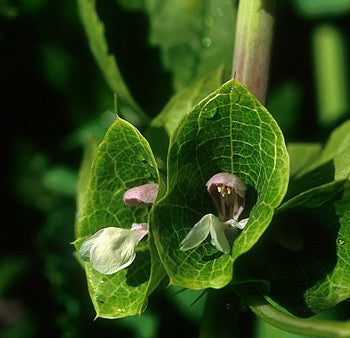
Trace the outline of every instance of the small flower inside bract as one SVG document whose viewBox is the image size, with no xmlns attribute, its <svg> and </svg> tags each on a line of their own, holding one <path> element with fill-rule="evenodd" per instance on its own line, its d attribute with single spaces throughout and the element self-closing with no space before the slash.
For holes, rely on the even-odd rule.
<svg viewBox="0 0 350 338">
<path fill-rule="evenodd" d="M 230 253 L 230 245 L 225 232 L 229 233 L 230 231 L 233 232 L 237 229 L 243 230 L 249 219 L 244 219 L 239 222 L 232 219 L 226 222 L 222 222 L 214 214 L 208 214 L 203 216 L 200 221 L 196 223 L 185 238 L 181 243 L 180 250 L 185 251 L 197 247 L 208 237 L 209 233 L 211 237 L 211 244 L 216 247 L 220 251 L 226 253 Z"/>
<path fill-rule="evenodd" d="M 213 199 L 218 211 L 218 217 L 212 214 L 208 214 L 202 217 L 200 221 L 196 223 L 182 242 L 180 249 L 184 251 L 198 247 L 210 234 L 211 238 L 211 244 L 216 247 L 219 251 L 226 253 L 230 253 L 230 244 L 227 235 L 232 239 L 238 235 L 239 230 L 243 230 L 249 218 L 237 221 L 244 208 L 245 202 L 245 185 L 242 180 L 235 175 L 227 173 L 220 173 L 213 176 L 207 183 L 207 188 Z"/>
<path fill-rule="evenodd" d="M 136 256 L 135 252 L 135 248 L 140 240 L 146 235 L 148 234 L 148 225 L 145 223 L 134 223 L 130 229 L 124 229 L 116 227 L 109 227 L 99 230 L 92 236 L 85 240 L 80 248 L 79 253 L 81 259 L 91 262 L 93 268 L 100 273 L 108 275 L 115 273 L 129 266 L 134 260 Z"/>
<path fill-rule="evenodd" d="M 130 206 L 149 206 L 149 205 L 154 203 L 157 196 L 158 190 L 158 184 L 154 183 L 149 183 L 151 184 L 147 184 L 139 186 L 134 187 L 130 189 L 125 192 L 123 197 L 124 203 Z"/>
<path fill-rule="evenodd" d="M 218 211 L 218 216 L 222 221 L 226 221 L 230 219 L 238 220 L 238 218 L 242 212 L 244 208 L 245 204 L 245 190 L 246 188 L 244 182 L 237 176 L 232 174 L 226 173 L 218 173 L 213 176 L 207 183 L 207 189 L 213 199 Z"/>
</svg>

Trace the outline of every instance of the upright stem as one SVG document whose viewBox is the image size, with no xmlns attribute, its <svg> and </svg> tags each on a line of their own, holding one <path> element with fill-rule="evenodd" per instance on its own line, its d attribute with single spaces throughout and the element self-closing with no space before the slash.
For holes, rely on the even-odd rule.
<svg viewBox="0 0 350 338">
<path fill-rule="evenodd" d="M 232 77 L 238 80 L 265 105 L 266 97 L 268 81 L 270 58 L 275 17 L 276 0 L 240 0 L 237 17 L 237 22 L 232 71 Z"/>
</svg>

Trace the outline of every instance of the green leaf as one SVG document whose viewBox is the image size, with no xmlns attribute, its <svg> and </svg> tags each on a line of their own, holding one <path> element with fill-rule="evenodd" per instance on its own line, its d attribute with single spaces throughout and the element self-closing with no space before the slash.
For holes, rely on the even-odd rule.
<svg viewBox="0 0 350 338">
<path fill-rule="evenodd" d="M 2 256 L 2 258 L 0 261 L 0 271 L 1 275 L 0 286 L 0 294 L 1 298 L 5 298 L 7 291 L 18 281 L 22 280 L 23 275 L 27 272 L 27 269 L 29 265 L 29 261 L 27 261 L 27 258 L 20 256 Z"/>
<path fill-rule="evenodd" d="M 269 95 L 267 108 L 274 117 L 280 126 L 284 133 L 293 134 L 299 128 L 298 124 L 301 119 L 301 110 L 303 99 L 303 88 L 301 84 L 295 81 L 291 80 L 286 80 L 286 81 L 278 83 L 278 85 L 273 87 L 269 91 Z"/>
<path fill-rule="evenodd" d="M 279 214 L 260 246 L 253 249 L 240 261 L 238 269 L 240 277 L 260 278 L 270 282 L 270 296 L 273 300 L 293 313 L 299 315 L 306 316 L 332 308 L 340 302 L 350 297 L 350 244 L 348 240 L 350 233 L 350 188 L 349 181 L 343 181 L 341 190 L 333 193 L 331 197 L 321 203 L 310 203 L 308 199 L 303 200 L 299 197 L 299 204 L 290 205 L 288 212 Z M 315 194 L 313 202 L 318 198 L 319 202 L 323 200 Z M 333 183 L 333 187 L 339 186 L 341 182 Z M 292 241 L 296 242 L 291 246 Z"/>
<path fill-rule="evenodd" d="M 350 203 L 350 182 L 348 181 L 342 195 L 333 202 L 333 207 L 337 218 L 336 222 L 333 221 L 335 233 L 333 240 L 333 252 L 329 253 L 335 258 L 331 268 L 328 266 L 329 271 L 326 275 L 306 291 L 304 296 L 306 304 L 310 307 L 313 312 L 319 312 L 330 308 L 344 300 L 350 298 L 350 244 L 349 240 L 350 236 L 350 211 L 349 207 Z"/>
<path fill-rule="evenodd" d="M 168 159 L 168 177 L 166 194 L 154 207 L 151 218 L 156 244 L 164 266 L 173 284 L 195 289 L 211 287 L 221 288 L 232 280 L 233 263 L 238 257 L 249 250 L 259 239 L 270 223 L 275 208 L 279 205 L 287 188 L 289 173 L 289 160 L 282 133 L 276 123 L 266 109 L 237 81 L 231 80 L 202 101 L 189 112 L 181 122 L 171 141 Z M 249 216 L 250 220 L 246 227 L 233 244 L 232 255 L 220 254 L 209 242 L 198 248 L 184 252 L 180 250 L 180 244 L 195 223 L 207 213 L 217 213 L 204 184 L 217 172 L 227 172 L 236 174 L 244 181 L 248 189 L 246 214 L 251 207 Z"/>
<path fill-rule="evenodd" d="M 314 18 L 317 17 L 328 16 L 343 15 L 350 11 L 350 2 L 347 0 L 307 0 L 309 1 L 301 0 L 295 0 L 294 4 L 299 12 L 301 14 L 306 17 Z"/>
<path fill-rule="evenodd" d="M 145 6 L 145 0 L 117 0 L 117 1 L 122 8 L 126 10 L 144 10 Z"/>
<path fill-rule="evenodd" d="M 348 120 L 333 131 L 323 149 L 320 152 L 316 144 L 310 144 L 306 146 L 303 154 L 302 148 L 304 144 L 294 144 L 289 148 L 290 152 L 293 176 L 287 196 L 286 200 L 296 196 L 306 191 L 336 180 L 345 180 L 350 174 L 350 120 Z"/>
<path fill-rule="evenodd" d="M 148 209 L 126 206 L 123 201 L 123 195 L 126 190 L 137 185 L 153 182 L 158 182 L 158 176 L 157 167 L 148 143 L 134 127 L 122 119 L 118 118 L 109 129 L 103 141 L 98 149 L 92 166 L 90 180 L 87 190 L 85 201 L 77 231 L 78 238 L 76 245 L 78 250 L 83 239 L 94 234 L 100 229 L 111 226 L 129 229 L 134 222 L 141 223 L 148 222 Z M 101 275 L 92 268 L 90 262 L 84 262 L 90 295 L 98 317 L 111 318 L 118 318 L 138 314 L 144 310 L 149 293 L 155 288 L 164 276 L 163 270 L 158 258 L 151 235 L 147 241 L 139 244 L 135 261 L 126 269 L 112 275 Z"/>
<path fill-rule="evenodd" d="M 223 69 L 221 67 L 210 73 L 192 85 L 182 89 L 174 95 L 160 113 L 152 121 L 149 128 L 146 132 L 146 136 L 150 143 L 157 160 L 165 161 L 167 154 L 169 144 L 169 140 L 172 136 L 177 126 L 186 113 L 195 105 L 220 86 L 222 82 L 222 75 Z"/>
<path fill-rule="evenodd" d="M 347 152 L 349 151 L 350 143 L 350 119 L 341 125 L 333 131 L 328 140 L 322 151 L 318 156 L 318 160 L 314 162 L 299 173 L 299 177 L 316 169 L 324 165 L 333 160 L 333 161 L 337 160 L 341 157 Z M 346 173 L 345 176 L 338 175 L 337 179 L 346 178 Z M 350 173 L 350 167 L 348 172 Z"/>
<path fill-rule="evenodd" d="M 141 109 L 137 104 L 130 93 L 120 71 L 114 56 L 109 53 L 107 42 L 104 35 L 104 26 L 97 14 L 94 0 L 78 0 L 79 13 L 88 39 L 91 51 L 111 90 L 117 94 L 121 105 L 120 109 L 122 113 L 127 114 L 129 120 L 136 125 L 140 125 L 148 119 Z"/>
<path fill-rule="evenodd" d="M 150 21 L 150 39 L 151 43 L 160 47 L 162 59 L 165 68 L 173 74 L 174 78 L 175 89 L 179 89 L 189 84 L 195 79 L 199 78 L 223 64 L 227 73 L 231 70 L 235 24 L 236 8 L 231 0 L 180 0 L 171 2 L 160 0 L 149 0 L 145 2 Z"/>
<path fill-rule="evenodd" d="M 289 143 L 287 146 L 288 152 L 290 156 L 290 175 L 291 177 L 297 174 L 318 159 L 319 154 L 321 151 L 321 145 L 317 143 Z"/>
<path fill-rule="evenodd" d="M 79 219 L 83 208 L 86 192 L 89 183 L 91 167 L 99 144 L 98 140 L 92 136 L 87 139 L 84 149 L 84 152 L 82 161 L 78 175 L 78 178 L 76 186 L 76 203 L 77 207 L 76 218 L 76 229 L 78 226 Z"/>
<path fill-rule="evenodd" d="M 334 181 L 308 190 L 288 200 L 281 205 L 277 208 L 277 212 L 281 213 L 291 209 L 295 209 L 299 207 L 302 207 L 306 205 L 310 208 L 314 208 L 319 207 L 324 203 L 334 197 L 334 195 L 343 190 L 344 186 L 344 180 L 340 180 L 338 181 Z"/>
<path fill-rule="evenodd" d="M 54 193 L 59 195 L 74 196 L 75 192 L 75 188 L 77 179 L 76 174 L 71 170 L 63 166 L 59 166 L 50 168 L 48 172 L 42 177 L 43 182 L 43 186 L 50 191 Z"/>
</svg>

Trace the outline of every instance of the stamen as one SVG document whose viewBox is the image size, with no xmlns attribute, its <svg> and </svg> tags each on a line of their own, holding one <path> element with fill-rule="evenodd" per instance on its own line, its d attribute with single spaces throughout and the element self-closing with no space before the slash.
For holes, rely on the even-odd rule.
<svg viewBox="0 0 350 338">
<path fill-rule="evenodd" d="M 244 208 L 245 186 L 244 182 L 237 176 L 232 174 L 226 173 L 220 173 L 213 176 L 207 183 L 208 191 L 211 195 L 215 204 L 218 209 L 218 215 L 221 221 L 226 221 L 230 219 L 234 219 L 237 220 Z"/>
</svg>

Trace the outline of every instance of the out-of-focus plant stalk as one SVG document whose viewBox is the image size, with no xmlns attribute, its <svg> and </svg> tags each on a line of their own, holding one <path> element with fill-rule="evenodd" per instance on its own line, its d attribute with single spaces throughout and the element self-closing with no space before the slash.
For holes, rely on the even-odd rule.
<svg viewBox="0 0 350 338">
<path fill-rule="evenodd" d="M 243 84 L 265 105 L 266 99 L 269 71 L 271 50 L 276 7 L 276 0 L 240 0 L 237 17 L 237 22 L 232 71 L 232 76 Z"/>
<path fill-rule="evenodd" d="M 349 109 L 349 87 L 348 78 L 346 41 L 340 29 L 335 26 L 327 24 L 322 24 L 315 29 L 312 36 L 312 42 L 314 65 L 315 78 L 318 102 L 319 121 L 322 126 L 328 126 L 335 123 L 345 115 Z"/>
</svg>

